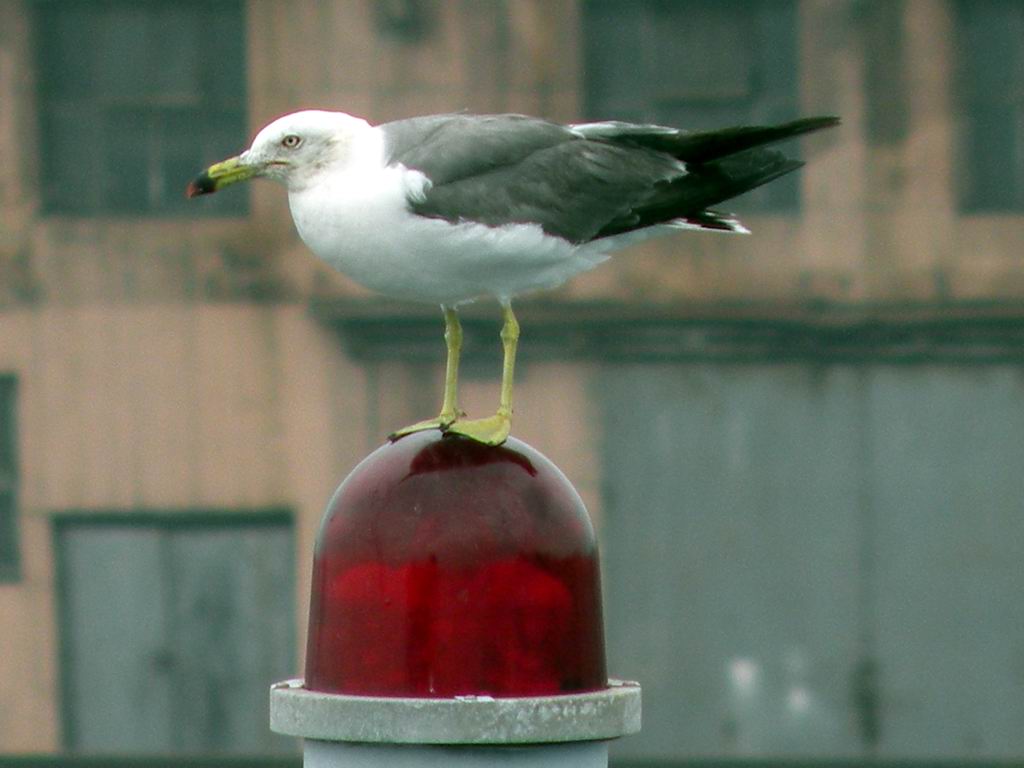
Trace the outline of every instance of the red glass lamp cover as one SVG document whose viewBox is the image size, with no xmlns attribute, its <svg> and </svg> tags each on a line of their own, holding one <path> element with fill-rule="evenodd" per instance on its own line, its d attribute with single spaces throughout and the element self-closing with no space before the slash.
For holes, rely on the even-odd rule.
<svg viewBox="0 0 1024 768">
<path fill-rule="evenodd" d="M 543 455 L 517 439 L 493 448 L 464 438 L 426 430 L 387 444 L 366 458 L 339 487 L 327 509 L 315 553 L 305 678 L 307 689 L 333 693 L 412 697 L 448 697 L 457 695 L 534 696 L 599 690 L 607 686 L 597 551 L 592 526 L 582 501 L 564 475 Z"/>
</svg>

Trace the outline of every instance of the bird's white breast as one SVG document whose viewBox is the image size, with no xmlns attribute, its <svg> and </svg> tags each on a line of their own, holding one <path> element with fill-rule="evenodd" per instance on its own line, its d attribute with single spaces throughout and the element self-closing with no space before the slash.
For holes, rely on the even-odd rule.
<svg viewBox="0 0 1024 768">
<path fill-rule="evenodd" d="M 508 299 L 525 292 L 555 286 L 607 258 L 595 249 L 579 248 L 562 239 L 544 234 L 538 225 L 517 224 L 495 228 L 472 222 L 455 223 L 418 216 L 410 211 L 407 200 L 423 193 L 429 182 L 421 173 L 400 166 L 384 168 L 380 151 L 374 160 L 339 172 L 324 173 L 317 183 L 289 192 L 290 209 L 299 234 L 310 249 L 322 260 L 366 287 L 392 297 L 454 305 L 485 296 Z"/>
</svg>

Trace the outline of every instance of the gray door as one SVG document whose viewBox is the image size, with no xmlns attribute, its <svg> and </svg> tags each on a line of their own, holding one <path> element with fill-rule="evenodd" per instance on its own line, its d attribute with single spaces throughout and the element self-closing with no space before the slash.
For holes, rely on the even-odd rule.
<svg viewBox="0 0 1024 768">
<path fill-rule="evenodd" d="M 69 518 L 58 521 L 56 531 L 61 607 L 63 715 L 67 749 L 109 752 L 259 752 L 290 750 L 293 744 L 268 732 L 268 688 L 271 682 L 294 675 L 293 540 L 288 518 L 193 517 Z"/>
<path fill-rule="evenodd" d="M 870 473 L 875 511 L 874 564 L 869 576 L 875 597 L 883 750 L 885 754 L 936 757 L 986 756 L 1020 759 L 1024 754 L 1024 368 L 1015 366 L 951 367 L 878 368 L 871 377 Z"/>
<path fill-rule="evenodd" d="M 644 688 L 644 732 L 616 746 L 620 755 L 655 757 L 707 755 L 867 755 L 938 757 L 1020 757 L 1024 748 L 1024 456 L 1024 377 L 1018 366 L 735 365 L 607 366 L 600 375 L 605 427 L 605 586 L 611 672 L 640 678 Z"/>
</svg>

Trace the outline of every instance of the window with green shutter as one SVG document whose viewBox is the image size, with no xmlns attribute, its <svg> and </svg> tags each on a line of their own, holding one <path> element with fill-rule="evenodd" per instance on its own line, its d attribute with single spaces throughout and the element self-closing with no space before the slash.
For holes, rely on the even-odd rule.
<svg viewBox="0 0 1024 768">
<path fill-rule="evenodd" d="M 18 475 L 16 413 L 16 380 L 9 376 L 0 376 L 0 582 L 17 580 L 20 574 L 18 530 L 17 521 L 18 509 L 17 505 Z"/>
<path fill-rule="evenodd" d="M 247 132 L 245 45 L 243 6 L 239 0 L 198 1 L 100 0 L 93 2 L 42 2 L 34 4 L 35 44 L 40 115 L 41 190 L 45 212 L 53 214 L 88 215 L 157 215 L 186 213 L 185 186 L 199 168 L 238 151 Z M 237 215 L 247 211 L 245 195 L 229 195 L 206 206 L 187 208 L 187 215 Z"/>
<path fill-rule="evenodd" d="M 1017 0 L 960 0 L 955 6 L 958 109 L 961 113 L 956 199 L 961 211 L 975 213 L 1024 210 L 1024 45 L 1024 5 Z"/>
</svg>

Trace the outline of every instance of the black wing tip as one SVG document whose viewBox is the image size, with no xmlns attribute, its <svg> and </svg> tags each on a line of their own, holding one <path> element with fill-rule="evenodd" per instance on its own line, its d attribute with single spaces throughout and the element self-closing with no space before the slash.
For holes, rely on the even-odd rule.
<svg viewBox="0 0 1024 768">
<path fill-rule="evenodd" d="M 786 124 L 780 127 L 791 135 L 796 136 L 824 129 L 838 126 L 842 122 L 840 116 L 818 116 L 799 119 Z"/>
</svg>

